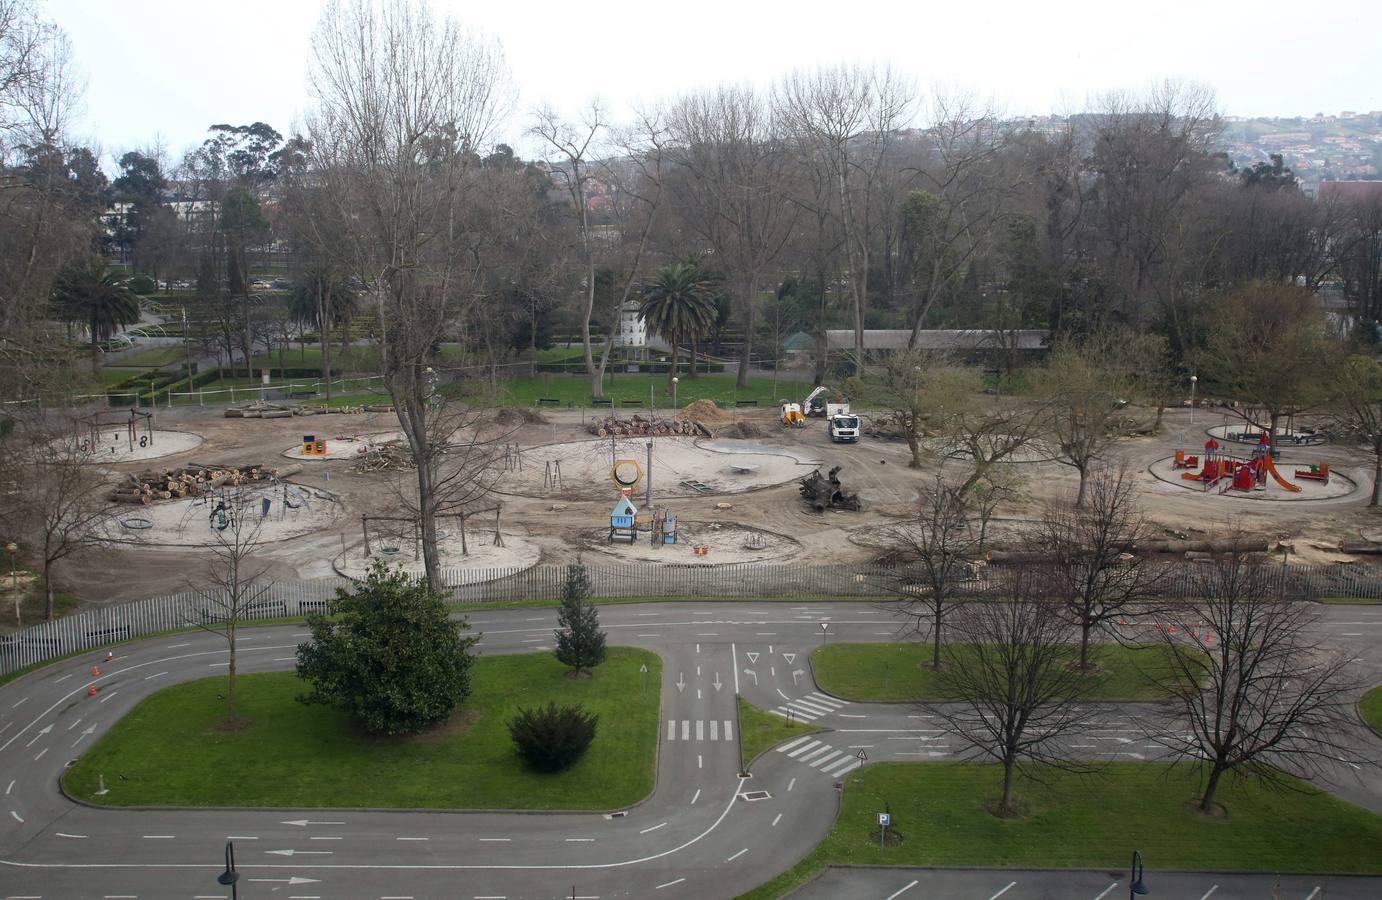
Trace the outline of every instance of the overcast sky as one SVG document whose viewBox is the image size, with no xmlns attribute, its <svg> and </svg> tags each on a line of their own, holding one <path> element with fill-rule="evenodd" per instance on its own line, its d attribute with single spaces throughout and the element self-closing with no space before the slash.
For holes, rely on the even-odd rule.
<svg viewBox="0 0 1382 900">
<path fill-rule="evenodd" d="M 1342 0 L 1318 8 L 1301 0 L 1235 4 L 1180 0 L 1136 4 L 1123 0 L 943 2 L 937 1 L 725 0 L 561 3 L 538 0 L 434 0 L 435 6 L 501 41 L 520 99 L 505 136 L 524 152 L 534 147 L 521 136 L 532 106 L 544 101 L 573 114 L 597 94 L 616 115 L 629 104 L 733 80 L 765 84 L 787 70 L 834 62 L 886 61 L 924 86 L 962 86 L 994 100 L 1009 114 L 1078 112 L 1091 96 L 1110 89 L 1137 88 L 1167 77 L 1205 82 L 1215 90 L 1221 111 L 1230 115 L 1304 115 L 1382 109 L 1382 1 Z M 200 143 L 212 123 L 246 124 L 263 120 L 287 135 L 310 102 L 304 86 L 310 37 L 322 5 L 321 0 L 118 0 L 46 0 L 45 12 L 67 32 L 89 84 L 79 134 L 111 156 L 161 140 L 175 161 L 188 146 Z"/>
</svg>

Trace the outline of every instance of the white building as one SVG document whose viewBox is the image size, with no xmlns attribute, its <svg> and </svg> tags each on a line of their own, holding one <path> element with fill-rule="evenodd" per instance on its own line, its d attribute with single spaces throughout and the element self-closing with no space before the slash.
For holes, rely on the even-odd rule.
<svg viewBox="0 0 1382 900">
<path fill-rule="evenodd" d="M 648 345 L 648 337 L 646 323 L 638 317 L 639 303 L 635 301 L 627 301 L 620 306 L 618 327 L 614 337 L 613 346 L 635 348 L 641 350 L 646 349 Z"/>
</svg>

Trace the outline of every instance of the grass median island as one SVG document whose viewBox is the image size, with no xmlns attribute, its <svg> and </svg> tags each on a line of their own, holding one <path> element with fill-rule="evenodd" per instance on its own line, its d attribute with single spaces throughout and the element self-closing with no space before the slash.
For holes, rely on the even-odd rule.
<svg viewBox="0 0 1382 900">
<path fill-rule="evenodd" d="M 796 720 L 790 722 L 784 717 L 765 711 L 739 696 L 738 701 L 740 732 L 743 762 L 747 765 L 760 753 L 788 739 L 825 731 L 825 727 L 813 727 Z"/>
<path fill-rule="evenodd" d="M 1373 730 L 1382 736 L 1382 685 L 1373 688 L 1364 694 L 1359 703 L 1359 707 L 1364 720 Z"/>
<path fill-rule="evenodd" d="M 940 693 L 935 670 L 931 669 L 932 645 L 913 643 L 837 643 L 817 647 L 811 653 L 811 665 L 817 685 L 828 693 L 848 700 L 875 702 L 948 699 Z M 1100 667 L 1089 700 L 1143 700 L 1163 697 L 1150 676 L 1165 669 L 1164 646 L 1133 649 L 1114 644 L 1100 644 L 1092 651 Z M 1072 647 L 1072 661 L 1076 660 L 1077 648 Z"/>
<path fill-rule="evenodd" d="M 368 737 L 343 713 L 324 706 L 299 704 L 294 698 L 309 688 L 292 673 L 246 674 L 239 677 L 239 712 L 253 723 L 238 731 L 223 730 L 225 678 L 211 678 L 172 686 L 141 702 L 63 776 L 64 789 L 79 800 L 116 806 L 197 806 L 602 809 L 628 805 L 648 795 L 654 786 L 659 709 L 660 659 L 654 653 L 612 646 L 607 661 L 588 679 L 572 679 L 550 653 L 478 657 L 472 669 L 472 694 L 446 726 L 418 736 L 391 738 Z M 519 709 L 548 703 L 579 703 L 600 717 L 596 738 L 584 757 L 568 771 L 553 775 L 531 772 L 517 758 L 505 723 Z M 110 792 L 101 798 L 94 795 L 101 774 Z M 643 692 L 639 666 L 649 668 L 648 690 Z"/>
<path fill-rule="evenodd" d="M 1111 763 L 1094 777 L 1047 770 L 1042 775 L 1043 784 L 1023 778 L 1018 793 L 1029 814 L 1022 818 L 998 819 L 984 807 L 997 796 L 1002 774 L 996 765 L 944 763 L 878 763 L 850 773 L 839 818 L 823 842 L 794 868 L 741 898 L 774 899 L 829 864 L 994 867 L 1121 867 L 1131 847 L 1140 849 L 1150 868 L 1359 873 L 1382 873 L 1382 817 L 1296 781 L 1296 790 L 1276 792 L 1252 782 L 1225 782 L 1217 797 L 1227 814 L 1207 819 L 1192 808 L 1200 782 L 1191 768 L 1171 772 L 1163 763 Z M 903 841 L 879 854 L 876 814 L 890 807 L 893 823 L 890 832 L 900 833 Z"/>
</svg>

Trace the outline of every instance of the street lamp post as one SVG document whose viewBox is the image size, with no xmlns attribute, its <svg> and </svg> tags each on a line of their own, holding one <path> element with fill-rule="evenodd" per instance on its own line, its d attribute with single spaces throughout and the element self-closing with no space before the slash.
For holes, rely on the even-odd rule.
<svg viewBox="0 0 1382 900">
<path fill-rule="evenodd" d="M 217 877 L 217 882 L 223 886 L 230 886 L 232 890 L 232 900 L 238 900 L 238 891 L 236 885 L 241 875 L 235 870 L 233 843 L 228 840 L 225 850 L 225 871 Z"/>
<path fill-rule="evenodd" d="M 1198 379 L 1193 373 L 1190 377 L 1191 388 L 1190 401 L 1190 421 L 1193 426 L 1194 420 L 1194 416 L 1196 401 L 1196 387 Z"/>
<path fill-rule="evenodd" d="M 674 411 L 679 408 L 677 404 L 677 388 L 679 381 L 679 377 L 673 376 L 672 381 L 673 407 Z"/>
<path fill-rule="evenodd" d="M 1146 895 L 1150 893 L 1143 880 L 1143 873 L 1144 869 L 1142 857 L 1139 851 L 1134 850 L 1133 855 L 1130 888 L 1130 900 L 1141 895 Z"/>
</svg>

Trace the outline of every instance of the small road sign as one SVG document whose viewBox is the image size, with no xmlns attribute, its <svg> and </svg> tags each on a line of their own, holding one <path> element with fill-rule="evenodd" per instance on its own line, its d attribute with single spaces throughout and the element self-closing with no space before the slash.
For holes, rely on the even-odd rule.
<svg viewBox="0 0 1382 900">
<path fill-rule="evenodd" d="M 891 819 L 889 813 L 878 813 L 878 822 L 881 827 L 886 827 L 890 825 Z"/>
</svg>

